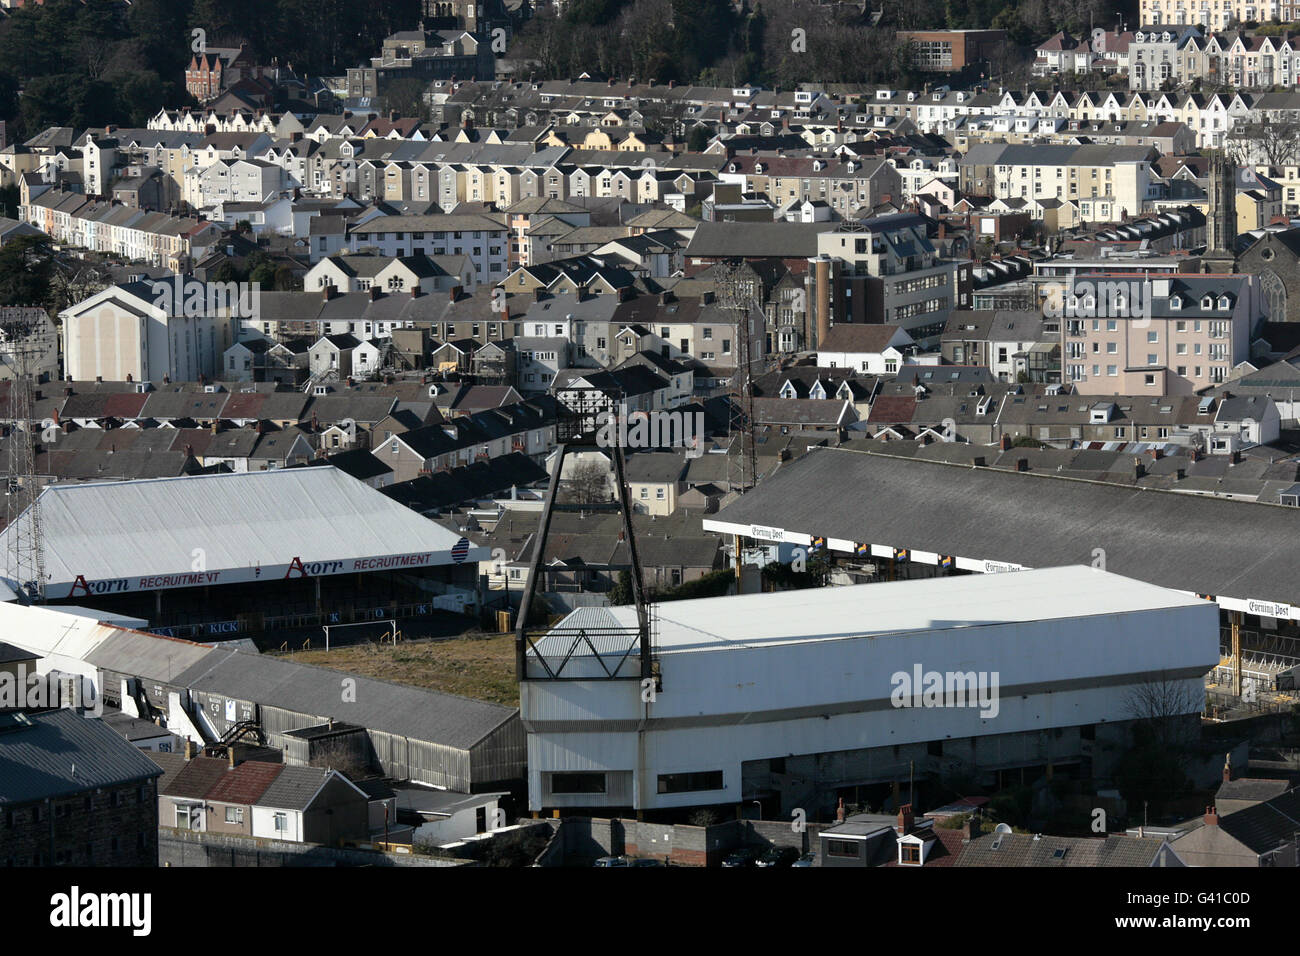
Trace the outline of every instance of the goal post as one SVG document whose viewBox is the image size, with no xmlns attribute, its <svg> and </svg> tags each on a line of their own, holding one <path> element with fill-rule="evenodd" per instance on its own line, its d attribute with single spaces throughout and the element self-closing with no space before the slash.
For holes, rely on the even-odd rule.
<svg viewBox="0 0 1300 956">
<path fill-rule="evenodd" d="M 330 638 L 331 630 L 340 630 L 346 628 L 388 624 L 390 629 L 388 633 L 395 636 L 399 633 L 396 618 L 390 619 L 379 619 L 339 624 L 322 625 L 325 637 L 325 652 L 330 651 Z"/>
</svg>

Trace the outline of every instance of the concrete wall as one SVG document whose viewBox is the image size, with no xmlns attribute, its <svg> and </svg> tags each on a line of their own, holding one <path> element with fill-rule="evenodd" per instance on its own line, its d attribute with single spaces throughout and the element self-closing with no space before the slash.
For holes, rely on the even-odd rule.
<svg viewBox="0 0 1300 956">
<path fill-rule="evenodd" d="M 821 824 L 808 824 L 804 832 L 796 832 L 788 822 L 776 821 L 735 820 L 707 827 L 653 823 L 628 819 L 610 819 L 583 817 L 567 817 L 560 820 L 557 837 L 538 861 L 543 866 L 579 865 L 602 856 L 621 855 L 667 860 L 671 865 L 694 866 L 716 866 L 733 850 L 743 846 L 752 846 L 765 849 L 771 846 L 791 846 L 803 852 L 815 847 Z"/>
<path fill-rule="evenodd" d="M 160 827 L 158 833 L 159 866 L 214 867 L 254 866 L 258 867 L 377 866 L 444 867 L 465 865 L 464 861 L 419 856 L 317 846 L 223 834 L 202 834 Z"/>
</svg>

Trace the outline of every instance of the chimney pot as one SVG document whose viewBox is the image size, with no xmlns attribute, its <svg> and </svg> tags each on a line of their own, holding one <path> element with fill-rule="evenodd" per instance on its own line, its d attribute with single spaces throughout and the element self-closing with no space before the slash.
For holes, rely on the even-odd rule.
<svg viewBox="0 0 1300 956">
<path fill-rule="evenodd" d="M 1219 815 L 1218 815 L 1215 807 L 1211 806 L 1206 808 L 1206 811 L 1204 817 L 1204 823 L 1208 826 L 1219 826 Z"/>
</svg>

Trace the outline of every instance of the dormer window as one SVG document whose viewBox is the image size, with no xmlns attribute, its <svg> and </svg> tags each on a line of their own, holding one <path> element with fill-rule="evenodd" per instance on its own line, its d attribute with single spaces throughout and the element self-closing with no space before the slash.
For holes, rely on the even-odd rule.
<svg viewBox="0 0 1300 956">
<path fill-rule="evenodd" d="M 1168 305 L 1171 310 L 1177 310 L 1181 309 L 1182 301 L 1179 296 L 1174 296 L 1169 299 Z"/>
<path fill-rule="evenodd" d="M 1202 298 L 1200 304 L 1201 308 L 1205 310 L 1212 310 L 1214 307 L 1214 300 L 1212 296 L 1208 294 Z"/>
<path fill-rule="evenodd" d="M 1232 301 L 1230 296 L 1226 295 L 1221 295 L 1218 301 L 1218 308 L 1226 311 L 1232 309 Z"/>
</svg>

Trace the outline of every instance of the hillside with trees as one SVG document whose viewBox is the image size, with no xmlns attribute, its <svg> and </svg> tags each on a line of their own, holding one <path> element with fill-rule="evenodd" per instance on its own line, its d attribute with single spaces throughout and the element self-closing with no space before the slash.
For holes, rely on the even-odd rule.
<svg viewBox="0 0 1300 956">
<path fill-rule="evenodd" d="M 1059 30 L 1085 34 L 1093 24 L 1111 27 L 1120 17 L 1135 23 L 1136 1 L 1108 5 L 1100 0 L 967 0 L 961 4 L 950 0 L 888 0 L 877 9 L 846 3 L 821 3 L 805 0 L 747 0 L 738 11 L 728 0 L 571 0 L 558 15 L 545 6 L 521 29 L 510 55 L 536 63 L 535 79 L 570 79 L 583 73 L 726 86 L 751 83 L 788 88 L 799 83 L 912 83 L 917 79 L 896 34 L 897 30 L 1000 28 L 1008 31 L 1007 62 L 1023 58 L 1029 46 Z"/>
</svg>

